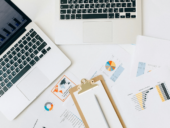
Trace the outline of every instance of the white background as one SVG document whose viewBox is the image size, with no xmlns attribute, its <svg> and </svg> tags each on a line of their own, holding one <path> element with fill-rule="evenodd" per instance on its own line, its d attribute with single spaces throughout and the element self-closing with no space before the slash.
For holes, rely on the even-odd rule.
<svg viewBox="0 0 170 128">
<path fill-rule="evenodd" d="M 170 1 L 168 0 L 143 0 L 143 29 L 144 35 L 159 38 L 166 39 L 170 40 L 170 7 L 169 9 Z M 55 9 L 54 5 L 54 0 L 13 0 L 13 2 L 17 5 L 36 23 L 49 37 L 54 43 L 54 39 L 55 41 L 53 26 L 55 22 L 54 21 L 54 15 L 55 17 L 54 9 Z M 70 71 L 76 76 L 80 79 L 83 78 L 91 66 L 95 61 L 97 54 L 106 45 L 64 45 L 58 47 L 69 57 L 72 62 L 72 64 L 68 70 Z M 12 122 L 8 121 L 0 112 L 0 128 L 19 128 L 21 124 L 25 123 L 25 125 L 29 125 L 33 119 L 30 112 L 28 107 L 13 121 Z M 133 49 L 134 45 L 122 45 L 120 46 L 126 49 L 126 50 L 132 54 L 133 54 Z M 36 99 L 31 105 L 38 101 L 38 99 Z"/>
</svg>

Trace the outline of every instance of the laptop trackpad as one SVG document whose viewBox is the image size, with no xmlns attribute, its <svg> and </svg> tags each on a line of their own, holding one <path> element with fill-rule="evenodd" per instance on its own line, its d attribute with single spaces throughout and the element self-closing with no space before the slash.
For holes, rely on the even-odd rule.
<svg viewBox="0 0 170 128">
<path fill-rule="evenodd" d="M 49 82 L 48 78 L 37 68 L 35 68 L 32 72 L 27 75 L 17 86 L 20 91 L 30 100 L 32 100 L 38 96 L 47 86 L 47 85 Z"/>
<path fill-rule="evenodd" d="M 113 23 L 111 22 L 84 22 L 83 25 L 83 37 L 84 43 L 107 43 L 111 42 L 109 43 L 113 42 Z"/>
</svg>

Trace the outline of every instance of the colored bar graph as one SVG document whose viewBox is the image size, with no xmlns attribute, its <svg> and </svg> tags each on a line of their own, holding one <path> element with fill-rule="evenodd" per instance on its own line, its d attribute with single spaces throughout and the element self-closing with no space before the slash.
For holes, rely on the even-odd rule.
<svg viewBox="0 0 170 128">
<path fill-rule="evenodd" d="M 10 32 L 6 29 L 4 27 L 3 31 L 5 32 L 6 36 L 9 36 L 10 34 Z"/>
<path fill-rule="evenodd" d="M 137 77 L 144 74 L 145 69 L 146 65 L 146 63 L 140 62 L 139 61 L 137 73 Z"/>
<path fill-rule="evenodd" d="M 14 26 L 10 23 L 8 24 L 12 31 L 14 31 L 16 29 L 15 26 Z"/>
<path fill-rule="evenodd" d="M 18 26 L 22 23 L 21 22 L 15 18 L 13 20 L 15 21 L 15 25 Z"/>
<path fill-rule="evenodd" d="M 3 41 L 5 40 L 5 37 L 4 36 L 0 34 L 0 40 Z"/>
<path fill-rule="evenodd" d="M 160 97 L 162 101 L 163 102 L 169 100 L 170 100 L 170 95 L 166 86 L 164 83 L 160 83 L 162 84 L 156 86 L 156 88 Z"/>
<path fill-rule="evenodd" d="M 138 104 L 135 106 L 136 110 L 140 111 L 146 109 L 146 105 L 147 97 L 149 93 L 153 88 L 151 88 L 147 90 L 139 93 L 133 96 L 132 101 L 133 99 L 134 103 Z"/>
<path fill-rule="evenodd" d="M 116 82 L 116 81 L 121 74 L 124 70 L 124 68 L 120 65 L 111 77 L 110 79 L 115 82 Z"/>
</svg>

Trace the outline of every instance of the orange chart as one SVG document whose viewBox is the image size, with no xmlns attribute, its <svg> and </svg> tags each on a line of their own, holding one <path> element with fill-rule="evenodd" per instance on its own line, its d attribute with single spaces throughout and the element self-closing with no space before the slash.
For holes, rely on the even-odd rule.
<svg viewBox="0 0 170 128">
<path fill-rule="evenodd" d="M 116 66 L 116 64 L 112 61 L 108 61 L 105 66 L 108 71 L 112 71 L 115 70 Z"/>
</svg>

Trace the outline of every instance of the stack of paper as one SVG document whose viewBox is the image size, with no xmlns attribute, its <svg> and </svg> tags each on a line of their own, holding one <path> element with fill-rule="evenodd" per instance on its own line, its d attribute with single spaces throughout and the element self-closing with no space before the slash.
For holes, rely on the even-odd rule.
<svg viewBox="0 0 170 128">
<path fill-rule="evenodd" d="M 169 128 L 170 109 L 170 69 L 170 41 L 162 40 L 148 37 L 138 36 L 136 44 L 136 48 L 135 53 L 133 56 L 128 53 L 118 46 L 113 48 L 107 48 L 100 54 L 98 59 L 94 65 L 90 70 L 86 77 L 88 79 L 92 78 L 98 75 L 103 75 L 104 78 L 113 98 L 114 99 L 122 117 L 127 128 Z"/>
</svg>

